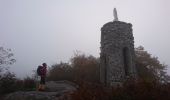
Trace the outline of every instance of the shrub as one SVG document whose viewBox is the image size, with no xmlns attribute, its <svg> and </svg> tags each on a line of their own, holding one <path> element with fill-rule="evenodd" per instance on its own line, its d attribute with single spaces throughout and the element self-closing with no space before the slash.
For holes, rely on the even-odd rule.
<svg viewBox="0 0 170 100">
<path fill-rule="evenodd" d="M 29 77 L 26 77 L 23 81 L 23 89 L 26 90 L 35 90 L 36 86 L 36 84 L 35 80 Z"/>
<path fill-rule="evenodd" d="M 36 86 L 36 82 L 33 78 L 27 77 L 22 80 L 20 79 L 16 79 L 15 83 L 16 87 L 16 91 L 23 90 L 21 91 L 26 91 L 35 90 Z"/>
<path fill-rule="evenodd" d="M 136 80 L 138 81 L 131 80 L 127 80 L 122 86 L 112 87 L 105 87 L 99 84 L 89 83 L 85 82 L 81 82 L 79 85 L 81 86 L 75 92 L 71 94 L 71 96 L 72 100 L 170 100 L 170 84 L 162 84 L 155 82 L 150 82 L 142 80 Z"/>
<path fill-rule="evenodd" d="M 8 72 L 7 72 L 1 76 L 0 79 L 0 94 L 4 94 L 8 93 L 13 92 L 16 90 L 15 85 L 16 77 L 15 79 L 15 74 Z"/>
<path fill-rule="evenodd" d="M 111 91 L 111 89 L 103 87 L 102 85 L 94 83 L 80 82 L 79 84 L 79 88 L 75 92 L 71 94 L 71 100 L 111 100 L 112 96 Z"/>
<path fill-rule="evenodd" d="M 35 90 L 36 84 L 35 80 L 31 79 L 33 78 L 28 77 L 23 80 L 18 79 L 14 76 L 16 75 L 10 72 L 7 72 L 1 76 L 0 79 L 0 94 L 5 94 L 21 90 L 27 91 L 30 90 Z"/>
<path fill-rule="evenodd" d="M 67 63 L 64 63 L 60 62 L 62 63 L 53 65 L 49 71 L 48 75 L 47 80 L 51 80 L 55 81 L 62 80 L 67 80 L 71 81 L 74 80 L 73 72 L 73 68 Z"/>
<path fill-rule="evenodd" d="M 70 61 L 72 63 L 62 63 L 62 62 L 59 64 L 52 65 L 52 66 L 49 70 L 48 76 L 47 79 L 50 80 L 66 80 L 73 81 L 82 80 L 90 82 L 99 83 L 99 59 L 96 58 L 90 55 L 91 56 L 86 56 L 83 54 L 75 54 L 74 57 L 72 57 Z"/>
</svg>

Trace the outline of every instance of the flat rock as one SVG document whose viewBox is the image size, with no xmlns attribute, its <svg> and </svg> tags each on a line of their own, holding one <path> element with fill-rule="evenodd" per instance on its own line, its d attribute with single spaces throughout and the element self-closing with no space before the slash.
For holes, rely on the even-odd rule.
<svg viewBox="0 0 170 100">
<path fill-rule="evenodd" d="M 64 98 L 66 99 L 64 100 L 68 100 L 69 98 L 68 94 L 69 94 L 75 91 L 77 87 L 77 85 L 71 82 L 67 81 L 50 81 L 46 83 L 46 90 L 42 92 L 38 91 L 20 91 L 9 94 L 6 96 L 5 100 L 58 100 Z"/>
</svg>

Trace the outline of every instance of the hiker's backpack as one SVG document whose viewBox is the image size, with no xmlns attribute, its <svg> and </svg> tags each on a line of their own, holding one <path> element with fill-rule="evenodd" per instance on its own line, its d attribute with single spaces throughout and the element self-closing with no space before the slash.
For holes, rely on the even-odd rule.
<svg viewBox="0 0 170 100">
<path fill-rule="evenodd" d="M 42 66 L 38 66 L 37 71 L 37 73 L 40 77 L 42 74 L 41 72 Z"/>
</svg>

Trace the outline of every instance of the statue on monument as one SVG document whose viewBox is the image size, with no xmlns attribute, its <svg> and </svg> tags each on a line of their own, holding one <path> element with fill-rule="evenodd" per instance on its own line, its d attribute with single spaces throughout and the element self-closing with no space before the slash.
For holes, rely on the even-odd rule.
<svg viewBox="0 0 170 100">
<path fill-rule="evenodd" d="M 118 21 L 117 11 L 116 8 L 114 8 L 113 13 L 114 17 L 114 21 Z"/>
</svg>

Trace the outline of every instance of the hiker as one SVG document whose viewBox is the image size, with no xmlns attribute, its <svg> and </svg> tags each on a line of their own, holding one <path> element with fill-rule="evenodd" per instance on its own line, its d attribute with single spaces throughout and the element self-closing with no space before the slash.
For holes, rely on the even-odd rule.
<svg viewBox="0 0 170 100">
<path fill-rule="evenodd" d="M 37 74 L 41 77 L 40 84 L 38 88 L 39 91 L 44 91 L 45 89 L 45 81 L 47 69 L 47 64 L 45 63 L 43 63 L 42 66 L 38 66 L 37 70 Z"/>
</svg>

